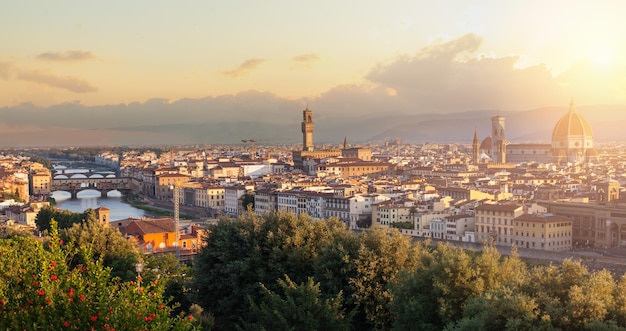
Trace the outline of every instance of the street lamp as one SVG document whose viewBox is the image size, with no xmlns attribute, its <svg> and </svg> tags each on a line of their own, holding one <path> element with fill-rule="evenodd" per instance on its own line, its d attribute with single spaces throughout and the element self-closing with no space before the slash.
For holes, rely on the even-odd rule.
<svg viewBox="0 0 626 331">
<path fill-rule="evenodd" d="M 140 284 L 142 279 L 141 274 L 142 271 L 144 266 L 142 262 L 141 261 L 135 264 L 135 269 L 137 273 L 138 288 L 141 288 L 141 286 Z"/>
</svg>

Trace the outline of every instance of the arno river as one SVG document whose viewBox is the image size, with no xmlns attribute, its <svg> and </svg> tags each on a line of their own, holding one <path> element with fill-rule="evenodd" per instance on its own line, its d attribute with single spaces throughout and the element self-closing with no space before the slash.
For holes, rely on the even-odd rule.
<svg viewBox="0 0 626 331">
<path fill-rule="evenodd" d="M 93 190 L 85 190 L 78 193 L 78 199 L 71 201 L 69 192 L 57 191 L 53 192 L 52 196 L 57 202 L 56 207 L 60 209 L 67 210 L 74 212 L 82 212 L 86 209 L 90 208 L 95 209 L 102 206 L 110 209 L 110 220 L 114 221 L 130 217 L 139 218 L 144 217 L 144 211 L 123 202 L 119 191 L 113 191 L 109 192 L 107 197 L 100 197 L 100 192 Z M 88 169 L 64 169 L 66 173 L 73 174 L 88 172 Z"/>
</svg>

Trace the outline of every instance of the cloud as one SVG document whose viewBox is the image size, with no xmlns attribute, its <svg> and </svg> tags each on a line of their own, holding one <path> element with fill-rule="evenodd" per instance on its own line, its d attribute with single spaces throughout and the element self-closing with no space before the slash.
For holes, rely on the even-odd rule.
<svg viewBox="0 0 626 331">
<path fill-rule="evenodd" d="M 292 64 L 292 68 L 302 67 L 307 68 L 311 68 L 316 62 L 320 60 L 319 56 L 313 53 L 309 53 L 307 54 L 303 54 L 295 56 L 291 59 Z"/>
<path fill-rule="evenodd" d="M 256 69 L 262 64 L 268 60 L 260 58 L 253 58 L 245 61 L 241 64 L 238 68 L 231 70 L 222 71 L 222 74 L 235 78 L 246 75 L 252 71 Z"/>
<path fill-rule="evenodd" d="M 498 57 L 476 56 L 475 53 L 482 43 L 482 38 L 473 34 L 467 34 L 456 39 L 446 42 L 438 42 L 423 48 L 415 54 L 401 56 L 386 64 L 378 65 L 366 75 L 366 79 L 380 86 L 393 89 L 399 97 L 416 110 L 446 112 L 473 109 L 523 109 L 558 102 L 563 92 L 545 65 L 536 65 L 523 68 L 515 68 L 521 57 L 513 55 Z"/>
<path fill-rule="evenodd" d="M 62 77 L 38 71 L 20 71 L 17 75 L 17 79 L 40 84 L 55 88 L 65 89 L 77 93 L 84 93 L 97 91 L 97 88 L 93 86 L 88 82 L 84 80 L 72 77 Z"/>
<path fill-rule="evenodd" d="M 0 62 L 0 78 L 6 80 L 8 80 L 10 77 L 13 69 L 13 65 L 11 63 L 7 62 Z"/>
<path fill-rule="evenodd" d="M 92 52 L 75 50 L 72 50 L 64 52 L 48 52 L 42 53 L 37 56 L 37 59 L 46 61 L 61 62 L 77 62 L 89 60 L 95 58 Z"/>
</svg>

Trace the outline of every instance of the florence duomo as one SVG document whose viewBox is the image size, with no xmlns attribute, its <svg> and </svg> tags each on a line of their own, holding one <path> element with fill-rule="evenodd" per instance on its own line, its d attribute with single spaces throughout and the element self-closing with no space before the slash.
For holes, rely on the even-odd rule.
<svg viewBox="0 0 626 331">
<path fill-rule="evenodd" d="M 594 162 L 598 160 L 598 153 L 594 146 L 593 133 L 591 127 L 585 118 L 577 112 L 572 98 L 568 111 L 556 123 L 552 132 L 551 143 L 528 144 L 520 143 L 511 143 L 505 139 L 505 117 L 498 115 L 492 117 L 492 136 L 487 137 L 479 145 L 477 132 L 475 132 L 472 147 L 473 162 L 478 163 L 504 163 L 508 162 L 513 163 L 532 161 L 546 163 L 568 163 L 577 164 L 589 162 Z"/>
</svg>

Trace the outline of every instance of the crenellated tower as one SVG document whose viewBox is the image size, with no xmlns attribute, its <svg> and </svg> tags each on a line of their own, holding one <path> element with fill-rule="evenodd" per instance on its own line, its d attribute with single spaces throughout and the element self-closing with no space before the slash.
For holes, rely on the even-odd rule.
<svg viewBox="0 0 626 331">
<path fill-rule="evenodd" d="M 303 151 L 313 151 L 314 146 L 313 145 L 313 140 L 314 124 L 312 118 L 312 111 L 307 108 L 303 112 L 302 132 L 303 134 Z"/>
</svg>

